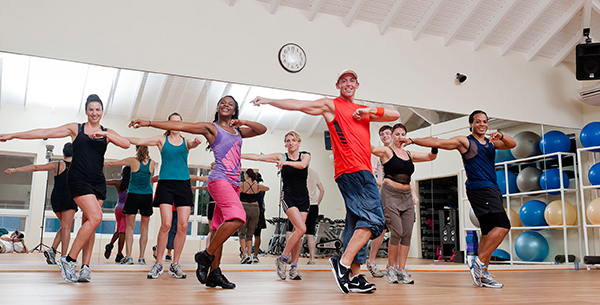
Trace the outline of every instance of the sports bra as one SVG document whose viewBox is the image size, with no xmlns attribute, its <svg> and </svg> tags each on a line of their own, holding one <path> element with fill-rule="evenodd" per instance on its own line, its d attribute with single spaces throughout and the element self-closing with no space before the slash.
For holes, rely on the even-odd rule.
<svg viewBox="0 0 600 305">
<path fill-rule="evenodd" d="M 414 166 L 410 152 L 406 151 L 409 158 L 408 160 L 404 160 L 398 157 L 392 148 L 390 147 L 392 151 L 393 155 L 387 162 L 383 164 L 385 176 L 385 178 L 388 178 L 394 181 L 405 185 L 410 184 L 411 180 L 411 176 L 414 172 Z"/>
</svg>

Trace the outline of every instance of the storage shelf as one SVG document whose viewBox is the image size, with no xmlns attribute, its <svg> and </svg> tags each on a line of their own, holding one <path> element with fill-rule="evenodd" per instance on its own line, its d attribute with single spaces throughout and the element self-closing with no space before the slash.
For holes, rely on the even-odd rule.
<svg viewBox="0 0 600 305">
<path fill-rule="evenodd" d="M 527 192 L 513 193 L 502 195 L 503 198 L 514 197 L 520 197 L 536 195 L 543 195 L 548 193 L 549 195 L 559 196 L 561 194 L 549 194 L 551 192 L 560 192 L 561 190 L 565 193 L 570 193 L 577 192 L 577 189 L 573 189 L 567 188 L 569 189 L 564 189 L 559 189 L 545 190 L 531 191 Z"/>
</svg>

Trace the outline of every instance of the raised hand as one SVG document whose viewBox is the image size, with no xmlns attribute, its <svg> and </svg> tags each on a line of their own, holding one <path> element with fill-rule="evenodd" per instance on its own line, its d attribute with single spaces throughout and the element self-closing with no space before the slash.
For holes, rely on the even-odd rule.
<svg viewBox="0 0 600 305">
<path fill-rule="evenodd" d="M 202 143 L 201 138 L 197 137 L 196 136 L 193 140 L 193 143 L 198 145 Z"/>
<path fill-rule="evenodd" d="M 370 109 L 371 108 L 359 108 L 354 112 L 353 117 L 356 120 L 360 120 L 366 116 L 369 115 Z"/>
<path fill-rule="evenodd" d="M 230 127 L 234 128 L 238 128 L 244 125 L 246 125 L 246 121 L 237 119 L 235 119 L 230 121 Z"/>
<path fill-rule="evenodd" d="M 108 132 L 106 131 L 97 131 L 88 136 L 92 139 L 96 139 L 101 138 L 107 137 L 106 136 Z"/>
<path fill-rule="evenodd" d="M 503 138 L 503 134 L 499 132 L 492 132 L 487 134 L 486 134 L 490 139 L 492 141 L 501 140 L 499 139 Z"/>
<path fill-rule="evenodd" d="M 0 134 L 0 142 L 5 142 L 9 140 L 12 140 L 13 138 L 14 137 L 10 134 Z"/>
<path fill-rule="evenodd" d="M 268 100 L 262 97 L 258 96 L 257 97 L 253 99 L 250 103 L 256 106 L 258 106 L 268 104 L 267 101 Z"/>
<path fill-rule="evenodd" d="M 142 127 L 148 127 L 150 126 L 150 122 L 145 120 L 138 119 L 136 120 L 132 120 L 129 125 L 129 126 L 127 127 L 136 129 Z"/>
<path fill-rule="evenodd" d="M 5 170 L 4 173 L 9 175 L 17 171 L 15 170 L 17 169 L 11 168 L 9 168 Z"/>
</svg>

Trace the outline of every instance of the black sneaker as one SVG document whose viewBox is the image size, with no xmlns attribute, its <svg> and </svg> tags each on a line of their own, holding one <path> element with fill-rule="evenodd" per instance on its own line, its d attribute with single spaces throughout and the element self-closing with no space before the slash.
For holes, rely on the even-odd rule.
<svg viewBox="0 0 600 305">
<path fill-rule="evenodd" d="M 123 259 L 124 258 L 123 254 L 117 254 L 116 259 L 115 257 L 115 262 L 118 263 L 120 263 Z"/>
<path fill-rule="evenodd" d="M 376 285 L 368 282 L 362 274 L 360 274 L 348 281 L 348 290 L 351 292 L 359 292 L 363 293 L 368 292 L 372 292 L 376 290 Z"/>
<path fill-rule="evenodd" d="M 156 261 L 157 257 L 157 245 L 154 245 L 152 248 L 153 253 L 153 257 Z"/>
<path fill-rule="evenodd" d="M 195 261 L 197 264 L 196 276 L 200 283 L 205 284 L 207 283 L 208 271 L 211 266 L 211 264 L 215 258 L 213 255 L 209 255 L 205 250 L 203 251 L 197 252 L 194 257 Z"/>
<path fill-rule="evenodd" d="M 218 286 L 222 287 L 224 289 L 232 289 L 236 287 L 237 286 L 233 283 L 229 282 L 229 281 L 222 273 L 220 268 L 216 268 L 218 269 L 213 269 L 209 274 L 206 282 L 206 286 L 210 288 L 215 288 Z"/>
<path fill-rule="evenodd" d="M 109 243 L 105 247 L 104 257 L 107 259 L 109 259 L 111 254 L 111 252 L 114 247 L 114 245 Z"/>
<path fill-rule="evenodd" d="M 349 270 L 345 267 L 340 264 L 340 258 L 336 257 L 329 258 L 329 263 L 333 274 L 336 281 L 336 283 L 341 291 L 346 294 L 349 292 L 348 286 Z"/>
</svg>

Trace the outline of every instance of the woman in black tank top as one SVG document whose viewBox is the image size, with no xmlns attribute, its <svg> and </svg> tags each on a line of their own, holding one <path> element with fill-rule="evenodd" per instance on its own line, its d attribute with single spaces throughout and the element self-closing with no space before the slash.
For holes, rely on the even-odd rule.
<svg viewBox="0 0 600 305">
<path fill-rule="evenodd" d="M 66 252 L 57 262 L 61 269 L 63 278 L 70 282 L 90 280 L 90 274 L 89 265 L 93 248 L 95 231 L 102 221 L 102 214 L 101 207 L 106 195 L 106 186 L 103 171 L 104 155 L 108 142 L 127 150 L 130 145 L 129 141 L 121 136 L 113 130 L 105 128 L 99 124 L 103 114 L 103 103 L 97 95 L 93 94 L 86 99 L 85 110 L 87 117 L 87 122 L 82 124 L 74 123 L 69 123 L 55 128 L 35 129 L 29 131 L 6 134 L 0 134 L 0 142 L 16 139 L 35 139 L 71 137 L 73 145 L 73 160 L 67 178 L 69 190 L 74 200 L 83 212 L 82 224 L 68 254 Z M 82 249 L 83 250 L 82 269 L 78 279 L 75 273 L 76 259 Z"/>
<path fill-rule="evenodd" d="M 241 191 L 240 194 L 240 199 L 246 213 L 246 223 L 238 230 L 238 234 L 240 245 L 242 251 L 240 263 L 243 264 L 252 264 L 252 259 L 251 253 L 252 249 L 252 238 L 259 220 L 260 212 L 258 201 L 258 197 L 260 192 L 268 191 L 270 188 L 264 185 L 258 184 L 256 172 L 252 169 L 248 169 L 244 174 L 245 180 L 240 186 Z"/>
<path fill-rule="evenodd" d="M 292 233 L 287 240 L 286 246 L 281 256 L 276 259 L 277 274 L 281 279 L 285 280 L 286 276 L 286 264 L 290 261 L 292 265 L 290 271 L 290 279 L 302 279 L 297 269 L 297 263 L 299 259 L 301 238 L 306 232 L 306 220 L 310 203 L 309 198 L 307 184 L 308 168 L 311 156 L 306 152 L 300 152 L 299 148 L 301 141 L 300 135 L 294 131 L 290 131 L 285 135 L 284 140 L 288 153 L 275 153 L 262 155 L 258 154 L 241 154 L 242 159 L 275 163 L 280 170 L 283 183 L 282 196 L 281 204 L 289 220 L 294 227 Z"/>
</svg>

